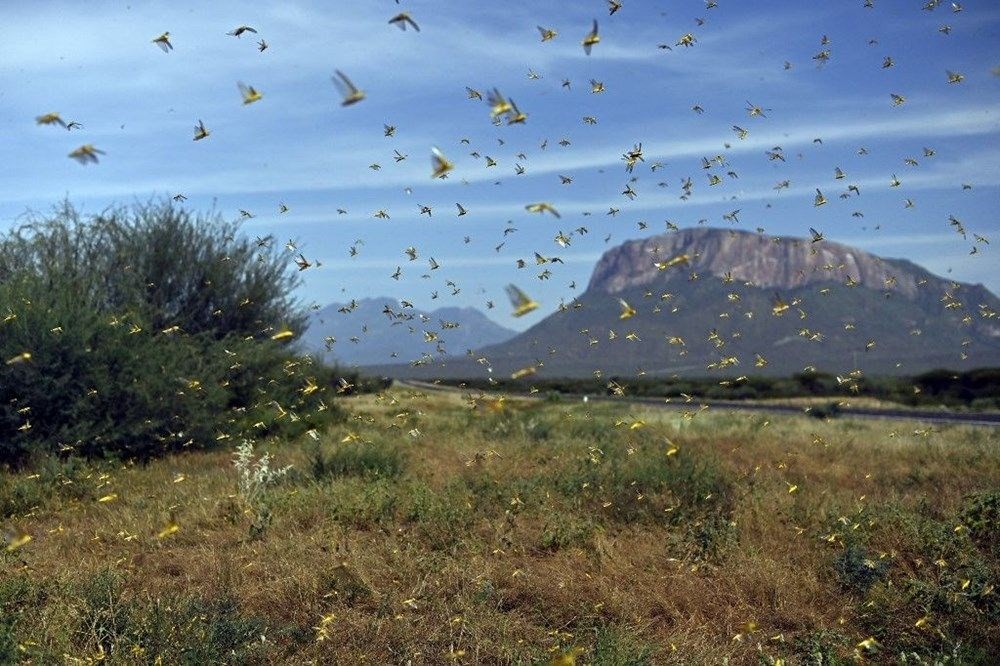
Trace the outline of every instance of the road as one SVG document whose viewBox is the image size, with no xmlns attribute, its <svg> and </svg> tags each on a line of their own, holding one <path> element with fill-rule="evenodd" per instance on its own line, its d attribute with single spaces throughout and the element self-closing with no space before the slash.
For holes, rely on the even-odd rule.
<svg viewBox="0 0 1000 666">
<path fill-rule="evenodd" d="M 946 412 L 935 410 L 852 407 L 839 408 L 837 418 L 850 418 L 917 421 L 922 423 L 961 425 L 983 427 L 1000 427 L 1000 412 Z M 704 405 L 710 408 L 776 414 L 789 414 L 802 415 L 807 412 L 800 406 L 739 401 L 695 400 L 688 402 L 682 400 L 667 402 L 662 398 L 598 396 L 591 395 L 588 400 L 603 402 L 617 402 L 629 404 L 640 404 L 669 409 L 686 410 Z M 456 387 L 413 380 L 395 380 L 397 384 L 417 390 L 452 391 L 465 391 Z M 522 397 L 529 398 L 538 397 L 527 394 L 516 394 Z M 564 397 L 582 399 L 582 396 L 565 395 Z"/>
</svg>

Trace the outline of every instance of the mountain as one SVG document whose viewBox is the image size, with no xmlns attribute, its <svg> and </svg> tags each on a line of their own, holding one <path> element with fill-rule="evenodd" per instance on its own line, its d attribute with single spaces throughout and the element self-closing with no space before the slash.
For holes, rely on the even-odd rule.
<svg viewBox="0 0 1000 666">
<path fill-rule="evenodd" d="M 475 308 L 444 307 L 429 312 L 416 309 L 391 298 L 379 297 L 329 305 L 311 314 L 308 328 L 298 343 L 307 351 L 321 355 L 328 362 L 348 366 L 393 363 L 397 353 L 400 360 L 409 360 L 423 351 L 436 355 L 446 353 L 458 356 L 469 349 L 500 343 L 514 336 L 515 332 L 495 323 Z"/>
<path fill-rule="evenodd" d="M 942 367 L 960 369 L 1000 365 L 1000 300 L 983 286 L 951 282 L 905 260 L 883 258 L 838 243 L 722 229 L 696 228 L 624 243 L 606 252 L 596 265 L 585 293 L 526 331 L 500 344 L 480 348 L 478 356 L 487 358 L 494 374 L 502 377 L 521 367 L 536 366 L 539 376 L 634 375 L 642 370 L 651 375 L 787 375 L 809 367 L 842 375 L 858 368 L 868 374 L 910 374 Z M 403 371 L 410 376 L 483 376 L 485 363 L 456 359 Z M 620 299 L 626 301 L 637 313 L 623 320 Z"/>
</svg>

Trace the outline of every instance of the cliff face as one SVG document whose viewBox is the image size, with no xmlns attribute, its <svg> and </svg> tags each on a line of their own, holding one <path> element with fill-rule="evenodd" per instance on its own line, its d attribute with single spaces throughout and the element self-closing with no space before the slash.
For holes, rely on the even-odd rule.
<svg viewBox="0 0 1000 666">
<path fill-rule="evenodd" d="M 586 291 L 524 332 L 499 344 L 477 348 L 477 354 L 488 359 L 491 371 L 498 377 L 529 365 L 548 376 L 632 375 L 641 369 L 649 374 L 731 376 L 758 374 L 788 375 L 810 367 L 842 375 L 858 370 L 868 374 L 913 374 L 936 368 L 967 369 L 1000 365 L 1000 300 L 981 285 L 958 283 L 936 276 L 909 261 L 883 258 L 841 244 L 718 229 L 697 228 L 625 243 L 606 252 L 596 265 Z M 486 367 L 470 359 L 455 358 L 413 371 L 424 376 L 482 377 Z M 619 298 L 626 300 L 636 313 L 622 320 Z M 686 255 L 686 262 L 670 263 L 674 258 Z M 783 311 L 774 307 L 779 300 L 787 304 Z"/>
<path fill-rule="evenodd" d="M 916 298 L 921 280 L 931 276 L 918 267 L 884 259 L 860 250 L 828 241 L 814 243 L 807 239 L 768 236 L 744 231 L 697 228 L 625 243 L 605 253 L 595 268 L 588 287 L 593 292 L 616 294 L 631 289 L 688 279 L 692 271 L 705 277 L 730 275 L 735 281 L 762 288 L 787 290 L 827 282 L 847 283 L 853 281 L 859 286 L 877 290 L 889 289 L 903 297 Z M 682 254 L 689 257 L 688 265 L 676 265 L 661 271 L 653 263 L 667 261 Z"/>
<path fill-rule="evenodd" d="M 498 370 L 541 362 L 551 375 L 586 375 L 595 371 L 627 373 L 641 367 L 652 373 L 672 374 L 741 373 L 789 374 L 810 366 L 840 373 L 860 369 L 868 373 L 914 373 L 937 367 L 963 368 L 1000 365 L 1000 301 L 984 287 L 945 280 L 908 261 L 882 258 L 841 244 L 718 229 L 697 228 L 625 243 L 606 252 L 595 267 L 588 288 L 577 300 L 513 339 L 484 350 Z M 619 297 L 638 310 L 634 318 L 620 320 Z M 790 305 L 786 312 L 772 310 L 778 298 Z M 686 254 L 686 262 L 670 262 Z"/>
</svg>

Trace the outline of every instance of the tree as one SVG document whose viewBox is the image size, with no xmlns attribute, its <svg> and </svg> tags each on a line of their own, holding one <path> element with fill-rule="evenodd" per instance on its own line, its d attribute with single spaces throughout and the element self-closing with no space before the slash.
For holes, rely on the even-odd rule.
<svg viewBox="0 0 1000 666">
<path fill-rule="evenodd" d="M 0 240 L 0 463 L 22 465 L 33 455 L 63 451 L 143 459 L 175 448 L 209 446 L 219 439 L 239 435 L 252 417 L 255 423 L 269 420 L 263 413 L 306 407 L 301 387 L 308 373 L 321 374 L 325 371 L 293 356 L 285 343 L 270 339 L 279 326 L 301 332 L 306 320 L 305 311 L 291 295 L 299 280 L 283 250 L 243 237 L 238 224 L 223 221 L 219 215 L 195 215 L 166 202 L 115 208 L 85 219 L 66 202 L 49 217 L 32 219 Z M 299 419 L 300 429 L 310 421 Z"/>
<path fill-rule="evenodd" d="M 284 323 L 296 330 L 305 324 L 306 314 L 290 295 L 301 282 L 296 272 L 290 271 L 287 253 L 278 251 L 269 241 L 254 242 L 240 233 L 239 223 L 224 221 L 220 215 L 197 215 L 166 202 L 111 208 L 84 221 L 70 203 L 63 203 L 52 217 L 31 219 L 0 241 L 0 283 L 13 276 L 40 278 L 58 292 L 83 301 L 105 314 L 120 314 L 126 311 L 147 318 L 150 326 L 159 330 L 177 325 L 188 334 L 209 333 L 218 339 L 227 335 L 256 335 L 263 326 Z"/>
</svg>

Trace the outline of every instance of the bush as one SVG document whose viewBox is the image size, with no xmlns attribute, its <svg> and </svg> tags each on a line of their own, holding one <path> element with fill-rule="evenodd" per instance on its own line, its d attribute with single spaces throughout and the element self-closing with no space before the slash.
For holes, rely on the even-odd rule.
<svg viewBox="0 0 1000 666">
<path fill-rule="evenodd" d="M 574 546 L 583 546 L 589 542 L 595 530 L 593 522 L 585 517 L 579 517 L 574 514 L 556 511 L 548 515 L 546 523 L 543 528 L 539 546 L 544 550 L 555 551 Z"/>
<path fill-rule="evenodd" d="M 845 659 L 841 658 L 841 654 L 846 653 L 852 644 L 848 637 L 836 630 L 819 629 L 796 637 L 792 644 L 795 654 L 801 658 L 803 664 L 812 664 L 818 666 L 837 665 L 850 663 Z"/>
<path fill-rule="evenodd" d="M 31 512 L 44 507 L 55 500 L 72 500 L 95 499 L 93 485 L 86 483 L 86 478 L 97 470 L 89 467 L 78 458 L 69 458 L 65 460 L 48 458 L 36 467 L 36 473 L 30 476 L 14 474 L 0 474 L 0 520 Z"/>
<path fill-rule="evenodd" d="M 87 456 L 107 455 L 140 460 L 184 447 L 205 447 L 250 425 L 241 416 L 262 405 L 274 415 L 273 402 L 287 409 L 302 405 L 303 372 L 318 375 L 318 386 L 330 383 L 325 370 L 294 360 L 283 342 L 270 339 L 274 330 L 286 326 L 297 332 L 306 324 L 305 312 L 289 295 L 299 281 L 282 252 L 244 238 L 236 224 L 224 222 L 218 215 L 197 216 L 164 203 L 112 209 L 85 220 L 67 203 L 46 219 L 33 219 L 0 239 L 0 412 L 0 463 L 19 467 L 40 454 L 73 451 Z"/>
<path fill-rule="evenodd" d="M 45 591 L 39 583 L 33 581 L 25 574 L 16 574 L 12 572 L 0 577 L 0 664 L 9 664 L 20 663 L 23 657 L 18 648 L 19 633 L 18 628 L 24 616 L 34 608 L 45 603 Z M 4 553 L 0 550 L 0 566 L 6 567 L 8 563 L 3 560 Z"/>
<path fill-rule="evenodd" d="M 126 655 L 145 657 L 146 663 L 175 663 L 196 664 L 219 663 L 246 663 L 263 657 L 269 646 L 257 640 L 267 627 L 263 620 L 242 615 L 235 601 L 228 599 L 207 600 L 178 594 L 164 599 L 156 599 L 148 602 L 128 597 L 125 592 L 125 582 L 121 575 L 106 569 L 80 585 L 78 591 L 82 606 L 76 633 L 78 645 L 89 651 L 107 655 L 114 661 L 127 659 Z"/>
<path fill-rule="evenodd" d="M 52 291 L 52 299 L 96 307 L 101 315 L 135 316 L 157 331 L 176 325 L 189 335 L 208 333 L 215 337 L 257 335 L 262 326 L 286 324 L 300 331 L 307 317 L 290 295 L 301 280 L 290 269 L 286 253 L 242 236 L 238 223 L 226 222 L 218 214 L 196 215 L 165 202 L 110 208 L 86 220 L 68 203 L 61 204 L 50 218 L 33 217 L 0 241 L 0 279 L 4 282 L 26 278 L 41 278 Z"/>
<path fill-rule="evenodd" d="M 653 659 L 655 655 L 653 647 L 641 643 L 632 635 L 634 632 L 612 627 L 602 627 L 598 629 L 593 649 L 593 659 L 592 663 L 596 666 L 644 666 L 654 663 Z"/>
<path fill-rule="evenodd" d="M 995 557 L 1000 558 L 1000 491 L 977 493 L 964 500 L 959 519 L 970 531 L 970 535 L 973 541 Z"/>
<path fill-rule="evenodd" d="M 604 441 L 601 449 L 591 449 L 588 454 L 548 472 L 543 486 L 562 496 L 570 508 L 588 513 L 600 527 L 615 524 L 654 524 L 675 526 L 679 554 L 703 560 L 719 561 L 738 540 L 732 520 L 735 499 L 732 481 L 717 460 L 710 456 L 681 455 L 668 457 L 656 445 L 637 447 L 633 452 L 613 441 Z M 545 537 L 545 547 L 560 546 L 580 540 L 572 531 L 569 535 L 554 533 Z M 590 435 L 591 441 L 607 440 L 607 434 Z"/>
<path fill-rule="evenodd" d="M 373 529 L 381 523 L 392 518 L 395 514 L 399 500 L 400 489 L 398 485 L 389 480 L 383 479 L 371 480 L 357 478 L 345 479 L 330 487 L 327 495 L 331 505 L 331 518 L 335 521 L 343 523 L 357 529 Z"/>
<path fill-rule="evenodd" d="M 336 445 L 332 452 L 325 452 L 323 448 L 318 446 L 310 453 L 310 466 L 313 477 L 318 481 L 332 477 L 352 476 L 396 478 L 404 471 L 406 461 L 404 453 L 398 446 L 363 442 L 350 442 Z"/>
<path fill-rule="evenodd" d="M 452 482 L 439 489 L 433 488 L 421 482 L 416 482 L 407 485 L 406 495 L 402 500 L 402 517 L 406 522 L 411 523 L 413 532 L 433 550 L 449 550 L 467 537 L 476 517 L 476 513 L 471 503 L 465 484 L 458 482 Z"/>
<path fill-rule="evenodd" d="M 834 559 L 834 566 L 838 579 L 843 587 L 848 590 L 853 591 L 863 596 L 875 583 L 884 579 L 888 572 L 888 563 L 874 556 L 870 556 L 864 547 L 854 544 L 848 544 L 840 554 Z"/>
<path fill-rule="evenodd" d="M 841 412 L 840 404 L 836 402 L 830 402 L 820 405 L 816 405 L 810 408 L 808 413 L 814 418 L 822 420 L 830 419 L 838 417 Z"/>
</svg>

